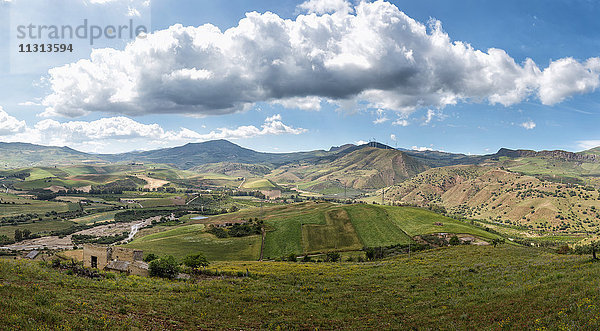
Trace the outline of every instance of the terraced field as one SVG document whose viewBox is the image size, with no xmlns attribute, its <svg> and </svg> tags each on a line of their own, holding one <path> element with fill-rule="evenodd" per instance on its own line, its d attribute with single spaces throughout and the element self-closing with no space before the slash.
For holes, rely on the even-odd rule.
<svg viewBox="0 0 600 331">
<path fill-rule="evenodd" d="M 260 236 L 219 239 L 202 231 L 204 224 L 217 223 L 253 218 L 263 219 L 267 230 L 263 255 L 265 259 L 272 259 L 294 254 L 298 255 L 322 253 L 330 251 L 355 251 L 366 247 L 387 246 L 412 242 L 412 237 L 419 235 L 443 232 L 447 233 L 468 234 L 489 240 L 499 237 L 472 225 L 417 208 L 381 206 L 363 204 L 351 205 L 342 205 L 309 202 L 265 208 L 249 208 L 236 213 L 223 215 L 193 222 L 202 224 L 184 226 L 134 240 L 130 245 L 162 254 L 170 253 L 181 256 L 198 251 L 203 252 L 217 260 L 257 260 L 260 252 Z"/>
</svg>

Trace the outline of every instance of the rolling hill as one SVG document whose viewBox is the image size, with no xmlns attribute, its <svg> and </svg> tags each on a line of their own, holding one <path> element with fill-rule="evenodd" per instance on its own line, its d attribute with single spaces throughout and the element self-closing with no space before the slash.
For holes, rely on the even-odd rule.
<svg viewBox="0 0 600 331">
<path fill-rule="evenodd" d="M 335 188 L 343 190 L 344 186 L 358 190 L 375 189 L 399 183 L 429 168 L 403 152 L 393 149 L 385 149 L 362 146 L 347 153 L 341 153 L 340 157 L 332 159 L 322 159 L 316 164 L 310 163 L 290 164 L 279 168 L 267 177 L 279 183 L 291 183 L 297 185 L 304 190 L 326 193 L 328 189 Z"/>
<path fill-rule="evenodd" d="M 600 192 L 593 188 L 582 186 L 545 181 L 534 177 L 494 167 L 476 166 L 455 166 L 450 167 L 430 169 L 391 189 L 386 194 L 396 202 L 420 205 L 436 204 L 444 207 L 451 213 L 461 215 L 468 218 L 482 219 L 494 222 L 546 231 L 580 233 L 600 231 Z"/>
<path fill-rule="evenodd" d="M 77 151 L 68 147 L 63 147 L 43 146 L 26 143 L 6 143 L 0 142 L 0 167 L 9 169 L 16 168 L 36 166 L 42 166 L 74 164 L 79 164 L 85 162 L 99 162 L 102 160 L 94 155 L 89 154 Z"/>
</svg>

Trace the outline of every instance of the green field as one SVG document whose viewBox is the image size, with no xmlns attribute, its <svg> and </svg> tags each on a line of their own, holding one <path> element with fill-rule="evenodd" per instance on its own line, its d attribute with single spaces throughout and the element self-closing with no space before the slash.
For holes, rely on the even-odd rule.
<svg viewBox="0 0 600 331">
<path fill-rule="evenodd" d="M 28 190 L 48 188 L 51 186 L 59 186 L 67 188 L 75 188 L 82 187 L 90 185 L 96 185 L 97 183 L 85 180 L 76 180 L 62 179 L 54 177 L 53 178 L 45 179 L 28 180 L 21 182 L 15 184 L 14 186 L 19 189 Z"/>
<path fill-rule="evenodd" d="M 170 198 L 152 198 L 148 199 L 137 199 L 141 205 L 145 208 L 157 207 L 162 206 L 172 206 L 174 205 L 174 201 Z"/>
<path fill-rule="evenodd" d="M 394 223 L 403 229 L 408 235 L 413 236 L 425 234 L 440 233 L 444 232 L 447 233 L 470 234 L 483 238 L 491 239 L 498 238 L 498 236 L 479 228 L 472 226 L 469 224 L 446 217 L 440 215 L 424 209 L 409 207 L 397 207 L 385 206 L 383 207 L 390 216 Z M 435 225 L 436 221 L 443 225 Z"/>
<path fill-rule="evenodd" d="M 79 224 L 88 224 L 100 222 L 105 222 L 114 220 L 114 216 L 118 211 L 108 211 L 110 212 L 106 212 L 98 213 L 74 219 L 72 221 Z"/>
<path fill-rule="evenodd" d="M 172 255 L 178 258 L 182 258 L 190 254 L 201 252 L 205 254 L 210 260 L 258 260 L 260 252 L 261 240 L 261 236 L 252 236 L 240 238 L 228 238 L 220 239 L 211 234 L 203 232 L 204 225 L 200 224 L 195 224 L 178 227 L 174 229 L 152 234 L 135 240 L 124 246 L 127 247 L 141 249 L 146 253 L 153 253 L 159 255 Z"/>
<path fill-rule="evenodd" d="M 345 209 L 337 209 L 325 212 L 325 224 L 302 224 L 303 251 L 307 253 L 327 251 L 333 249 L 338 250 L 358 250 L 363 247 L 351 220 Z"/>
<path fill-rule="evenodd" d="M 0 235 L 5 235 L 10 238 L 14 238 L 14 234 L 16 229 L 22 230 L 26 229 L 30 230 L 32 234 L 47 234 L 52 231 L 66 229 L 72 226 L 74 223 L 70 221 L 56 220 L 46 220 L 40 221 L 34 223 L 30 223 L 18 225 L 12 225 L 0 226 Z"/>
<path fill-rule="evenodd" d="M 355 205 L 344 208 L 351 217 L 352 223 L 357 230 L 360 240 L 366 246 L 370 247 L 381 246 L 385 246 L 397 244 L 406 244 L 412 241 L 411 237 L 404 232 L 401 225 L 389 218 L 389 214 L 386 209 L 373 205 Z M 427 216 L 434 219 L 440 218 L 440 215 L 428 213 Z"/>
<path fill-rule="evenodd" d="M 273 259 L 293 254 L 299 255 L 333 251 L 344 251 L 357 250 L 367 247 L 387 246 L 412 242 L 412 237 L 425 234 L 442 233 L 470 234 L 488 241 L 500 237 L 478 227 L 437 214 L 427 210 L 417 208 L 384 206 L 363 204 L 349 205 L 339 205 L 328 203 L 315 203 L 309 202 L 265 208 L 249 208 L 236 213 L 212 217 L 208 221 L 223 221 L 254 218 L 264 219 L 267 231 L 263 256 L 266 259 Z M 229 256 L 235 260 L 235 254 Z"/>
<path fill-rule="evenodd" d="M 45 201 L 37 200 L 33 200 L 12 195 L 0 193 L 0 200 L 4 202 L 8 202 L 11 204 L 0 204 L 0 217 L 21 215 L 22 214 L 44 214 L 52 211 L 61 212 L 70 211 L 70 203 L 62 202 Z"/>
<path fill-rule="evenodd" d="M 257 178 L 253 178 L 255 179 L 247 179 L 244 183 L 242 187 L 248 189 L 273 189 L 277 187 L 274 183 L 267 179 Z"/>
<path fill-rule="evenodd" d="M 600 263 L 592 263 L 587 256 L 557 255 L 536 249 L 503 245 L 499 247 L 458 246 L 432 250 L 370 263 L 229 262 L 212 264 L 209 269 L 250 272 L 251 278 L 219 277 L 188 281 L 173 281 L 117 275 L 115 279 L 92 280 L 72 275 L 42 266 L 36 262 L 0 260 L 0 325 L 7 329 L 83 329 L 106 330 L 151 329 L 418 329 L 487 330 L 596 330 L 600 328 L 600 284 L 597 276 L 600 272 Z"/>
</svg>

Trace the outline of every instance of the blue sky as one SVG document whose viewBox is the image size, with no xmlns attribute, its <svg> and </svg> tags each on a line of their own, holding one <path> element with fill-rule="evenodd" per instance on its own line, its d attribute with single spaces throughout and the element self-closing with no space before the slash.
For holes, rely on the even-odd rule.
<svg viewBox="0 0 600 331">
<path fill-rule="evenodd" d="M 536 149 L 562 149 L 577 151 L 600 145 L 600 96 L 598 89 L 600 40 L 600 4 L 594 1 L 390 1 L 376 8 L 385 19 L 401 17 L 394 28 L 380 27 L 381 40 L 355 38 L 373 32 L 370 27 L 355 28 L 350 49 L 341 55 L 334 52 L 322 72 L 278 71 L 271 68 L 292 61 L 304 66 L 305 54 L 321 53 L 320 38 L 348 42 L 348 37 L 306 34 L 301 50 L 291 48 L 294 55 L 278 54 L 281 31 L 267 26 L 250 33 L 246 25 L 238 26 L 248 12 L 258 12 L 253 25 L 285 19 L 298 24 L 298 16 L 315 12 L 313 22 L 322 22 L 319 17 L 330 15 L 338 28 L 360 14 L 371 20 L 376 7 L 337 0 L 284 1 L 215 1 L 57 0 L 0 0 L 0 57 L 0 141 L 24 141 L 43 144 L 65 145 L 90 152 L 117 152 L 173 146 L 220 137 L 259 151 L 280 152 L 317 149 L 375 139 L 393 146 L 475 154 L 492 153 L 502 147 Z M 91 65 L 66 65 L 91 58 L 89 41 L 74 40 L 75 54 L 17 54 L 15 25 L 26 21 L 41 24 L 78 24 L 85 18 L 100 25 L 117 24 L 133 19 L 147 26 L 157 36 L 135 41 L 130 52 L 123 51 L 130 40 L 98 40 L 95 47 L 111 47 L 115 52 L 101 52 Z M 176 24 L 193 27 L 211 23 L 222 31 L 233 28 L 244 38 L 234 38 L 226 42 L 248 41 L 242 45 L 228 45 L 236 54 L 221 53 L 223 66 L 215 54 L 201 53 L 186 44 L 204 41 L 207 31 L 169 28 Z M 448 51 L 456 40 L 472 46 L 444 57 L 429 48 L 434 31 L 433 19 L 438 20 L 449 42 L 440 44 L 439 50 Z M 159 56 L 143 54 L 176 35 L 177 56 L 169 49 Z M 426 28 L 428 35 L 397 30 L 412 20 Z M 539 72 L 534 75 L 527 70 L 526 60 L 531 58 Z M 288 97 L 307 97 L 310 104 L 299 109 L 297 100 Z M 257 64 L 278 58 L 255 71 Z M 502 54 L 487 52 L 491 47 L 506 52 Z M 154 70 L 162 73 L 156 77 L 145 76 Z M 141 44 L 145 41 L 155 41 L 150 47 Z M 133 83 L 126 77 L 140 75 Z M 277 17 L 267 17 L 264 12 L 273 12 Z M 398 54 L 409 54 L 406 59 L 398 59 Z M 386 70 L 398 72 L 388 77 Z"/>
</svg>

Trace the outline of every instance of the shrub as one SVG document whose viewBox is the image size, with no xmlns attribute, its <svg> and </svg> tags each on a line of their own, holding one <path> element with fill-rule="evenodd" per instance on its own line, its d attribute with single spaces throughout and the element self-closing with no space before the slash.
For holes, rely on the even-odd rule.
<svg viewBox="0 0 600 331">
<path fill-rule="evenodd" d="M 340 254 L 336 252 L 330 252 L 326 254 L 326 262 L 336 262 L 340 261 Z"/>
<path fill-rule="evenodd" d="M 179 266 L 173 256 L 166 256 L 166 257 L 153 260 L 149 264 L 149 272 L 150 276 L 173 279 L 176 277 L 179 272 Z"/>
<path fill-rule="evenodd" d="M 296 262 L 297 260 L 297 259 L 296 255 L 292 253 L 293 254 L 288 255 L 285 259 L 287 261 L 292 262 Z"/>
<path fill-rule="evenodd" d="M 143 261 L 148 263 L 159 258 L 158 256 L 152 253 L 148 254 L 143 258 Z"/>
<path fill-rule="evenodd" d="M 196 253 L 198 254 L 193 254 L 186 256 L 183 262 L 188 267 L 196 269 L 197 268 L 202 267 L 204 268 L 209 265 L 209 262 L 205 256 L 201 253 Z"/>
<path fill-rule="evenodd" d="M 459 245 L 460 243 L 460 242 L 459 238 L 455 235 L 451 237 L 449 241 L 449 244 L 455 246 L 455 245 Z"/>
<path fill-rule="evenodd" d="M 571 252 L 571 248 L 566 244 L 565 244 L 561 246 L 560 246 L 557 251 L 558 254 L 567 254 Z"/>
<path fill-rule="evenodd" d="M 302 258 L 302 262 L 311 262 L 312 260 L 310 256 L 306 255 Z"/>
</svg>

